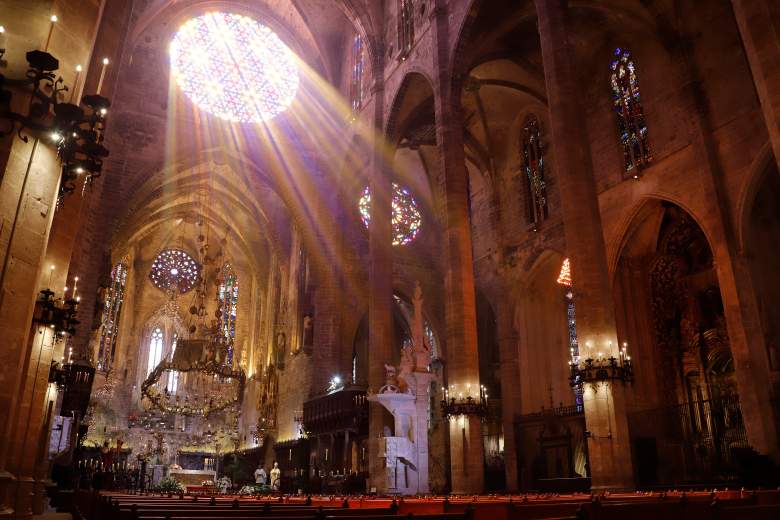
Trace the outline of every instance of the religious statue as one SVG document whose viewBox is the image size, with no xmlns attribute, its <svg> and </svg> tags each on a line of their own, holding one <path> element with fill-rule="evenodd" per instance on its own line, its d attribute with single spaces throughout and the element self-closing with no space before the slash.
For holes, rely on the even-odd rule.
<svg viewBox="0 0 780 520">
<path fill-rule="evenodd" d="M 398 388 L 398 383 L 397 372 L 396 367 L 391 365 L 385 364 L 386 379 L 385 384 L 380 388 L 379 393 L 397 393 L 399 389 Z"/>
<path fill-rule="evenodd" d="M 420 372 L 428 372 L 431 360 L 431 355 L 430 346 L 424 333 L 424 328 L 422 310 L 423 297 L 419 280 L 416 284 L 413 301 L 414 314 L 412 326 L 414 365 L 414 370 Z"/>
<path fill-rule="evenodd" d="M 411 386 L 409 378 L 415 367 L 414 352 L 414 346 L 408 341 L 401 350 L 401 360 L 399 366 L 398 382 L 399 390 L 402 392 L 408 392 Z"/>
<path fill-rule="evenodd" d="M 279 368 L 283 368 L 285 363 L 286 343 L 286 336 L 284 332 L 280 331 L 276 334 L 275 346 L 276 364 Z"/>
<path fill-rule="evenodd" d="M 313 318 L 311 314 L 307 314 L 303 316 L 303 346 L 304 350 L 312 348 L 314 344 L 314 335 Z"/>
<path fill-rule="evenodd" d="M 280 482 L 281 472 L 278 466 L 278 462 L 275 461 L 272 469 L 270 473 L 271 483 L 271 487 L 273 491 L 279 491 L 280 487 Z"/>
</svg>

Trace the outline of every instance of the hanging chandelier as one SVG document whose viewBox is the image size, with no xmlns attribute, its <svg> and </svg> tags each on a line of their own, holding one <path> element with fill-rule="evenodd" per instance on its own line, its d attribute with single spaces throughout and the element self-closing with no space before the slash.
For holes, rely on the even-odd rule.
<svg viewBox="0 0 780 520">
<path fill-rule="evenodd" d="M 187 416 L 200 416 L 207 417 L 214 413 L 232 407 L 239 408 L 241 403 L 246 379 L 245 373 L 240 368 L 234 369 L 212 360 L 198 361 L 190 365 L 164 360 L 152 371 L 142 385 L 142 394 L 158 409 L 164 412 Z M 186 382 L 185 388 L 173 392 L 168 387 L 160 389 L 162 376 L 165 372 L 191 376 Z M 177 347 L 177 351 L 189 342 L 183 339 Z"/>
</svg>

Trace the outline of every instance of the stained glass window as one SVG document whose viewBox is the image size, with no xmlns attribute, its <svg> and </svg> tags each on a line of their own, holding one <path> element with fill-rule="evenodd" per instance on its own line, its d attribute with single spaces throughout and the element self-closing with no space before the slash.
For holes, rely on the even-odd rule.
<svg viewBox="0 0 780 520">
<path fill-rule="evenodd" d="M 111 367 L 114 359 L 117 341 L 119 322 L 124 296 L 127 274 L 127 266 L 120 262 L 113 269 L 111 275 L 111 284 L 107 292 L 105 299 L 102 318 L 102 327 L 97 359 L 97 370 L 108 371 Z"/>
<path fill-rule="evenodd" d="M 172 370 L 168 372 L 168 382 L 167 389 L 170 394 L 175 394 L 177 393 L 179 377 L 179 370 Z M 174 357 L 178 339 L 178 335 L 174 333 L 169 359 L 172 362 Z"/>
<path fill-rule="evenodd" d="M 198 107 L 227 121 L 240 122 L 262 122 L 270 119 L 287 109 L 295 97 L 299 84 L 299 73 L 295 55 L 272 30 L 248 17 L 232 13 L 212 12 L 189 20 L 179 29 L 170 46 L 172 73 L 181 89 Z"/>
<path fill-rule="evenodd" d="M 393 182 L 392 220 L 393 245 L 405 245 L 414 240 L 420 229 L 423 220 L 416 201 L 409 190 Z M 371 217 L 371 196 L 369 187 L 365 187 L 359 202 L 359 208 L 363 222 L 367 228 Z"/>
<path fill-rule="evenodd" d="M 399 0 L 398 5 L 398 43 L 401 60 L 406 58 L 411 50 L 414 40 L 414 15 L 413 0 Z"/>
<path fill-rule="evenodd" d="M 178 249 L 166 249 L 159 253 L 152 265 L 149 276 L 153 284 L 158 288 L 162 290 L 167 290 L 176 286 L 180 292 L 184 293 L 192 289 L 198 280 L 200 272 L 200 265 L 190 255 L 183 251 Z"/>
<path fill-rule="evenodd" d="M 353 61 L 352 68 L 350 91 L 351 106 L 354 113 L 361 108 L 364 94 L 364 80 L 365 52 L 362 38 L 360 34 L 356 34 L 353 39 L 352 58 Z"/>
<path fill-rule="evenodd" d="M 220 316 L 220 328 L 226 340 L 228 347 L 226 359 L 226 364 L 232 364 L 233 350 L 235 335 L 235 327 L 237 314 L 238 288 L 237 277 L 231 265 L 227 262 L 221 270 L 218 297 Z"/>
<path fill-rule="evenodd" d="M 648 142 L 648 131 L 645 121 L 641 100 L 636 68 L 629 51 L 618 47 L 615 51 L 615 58 L 610 64 L 611 72 L 610 81 L 612 90 L 614 107 L 617 118 L 621 143 L 623 148 L 625 172 L 635 178 L 639 176 L 638 170 L 648 165 L 652 158 L 651 152 Z"/>
<path fill-rule="evenodd" d="M 527 185 L 529 216 L 530 222 L 534 224 L 534 228 L 548 216 L 545 176 L 545 166 L 538 119 L 533 115 L 529 115 L 525 122 L 523 133 L 522 149 L 523 159 L 523 168 L 525 173 Z"/>
<path fill-rule="evenodd" d="M 147 375 L 153 371 L 162 359 L 163 349 L 163 333 L 161 328 L 157 327 L 153 331 L 150 338 L 149 346 L 147 370 Z"/>
</svg>

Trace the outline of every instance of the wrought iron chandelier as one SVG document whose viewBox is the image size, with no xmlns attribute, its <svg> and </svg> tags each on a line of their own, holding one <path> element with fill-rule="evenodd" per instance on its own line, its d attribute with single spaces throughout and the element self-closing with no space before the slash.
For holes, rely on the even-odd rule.
<svg viewBox="0 0 780 520">
<path fill-rule="evenodd" d="M 627 343 L 623 343 L 622 347 L 618 352 L 617 358 L 613 355 L 606 357 L 600 352 L 595 358 L 590 355 L 585 359 L 581 359 L 578 353 L 572 348 L 571 352 L 571 358 L 569 362 L 570 372 L 569 380 L 571 387 L 581 389 L 588 383 L 612 382 L 631 383 L 634 378 L 631 356 L 627 352 Z M 608 352 L 612 351 L 610 343 Z"/>
<path fill-rule="evenodd" d="M 103 144 L 106 119 L 110 101 L 106 98 L 97 94 L 83 96 L 74 104 L 72 94 L 68 102 L 63 102 L 65 92 L 69 90 L 63 79 L 55 74 L 59 67 L 59 60 L 46 51 L 35 50 L 25 53 L 29 67 L 24 78 L 16 79 L 0 74 L 0 119 L 6 122 L 8 126 L 0 131 L 0 138 L 15 132 L 26 143 L 31 135 L 35 139 L 46 138 L 56 146 L 61 165 L 61 178 L 58 201 L 66 194 L 74 191 L 76 178 L 85 175 L 85 186 L 102 174 L 103 160 L 110 154 Z M 11 88 L 29 92 L 30 100 L 25 113 L 13 112 L 12 105 L 14 93 Z M 0 59 L 5 55 L 5 49 L 0 49 Z"/>
<path fill-rule="evenodd" d="M 54 292 L 49 289 L 44 289 L 40 291 L 40 295 L 35 304 L 33 322 L 39 325 L 49 327 L 54 330 L 55 337 L 55 341 L 61 341 L 67 335 L 71 335 L 75 333 L 75 326 L 80 322 L 75 318 L 77 310 L 78 301 L 72 298 L 66 300 L 54 299 Z"/>
<path fill-rule="evenodd" d="M 488 415 L 487 389 L 482 385 L 478 385 L 479 392 L 477 396 L 472 395 L 472 385 L 466 384 L 464 391 L 457 391 L 456 385 L 451 385 L 449 389 L 443 387 L 442 390 L 444 398 L 441 400 L 440 405 L 443 415 L 448 418 L 451 417 L 472 415 L 484 418 Z"/>
</svg>

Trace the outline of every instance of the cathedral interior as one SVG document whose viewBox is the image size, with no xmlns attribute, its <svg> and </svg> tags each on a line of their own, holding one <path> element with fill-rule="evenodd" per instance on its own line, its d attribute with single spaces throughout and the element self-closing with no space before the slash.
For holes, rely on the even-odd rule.
<svg viewBox="0 0 780 520">
<path fill-rule="evenodd" d="M 774 249 L 780 242 L 780 2 L 758 0 L 0 0 L 0 478 L 0 518 L 30 518 L 58 509 L 79 518 L 121 518 L 86 503 L 122 512 L 131 499 L 136 520 L 153 499 L 206 495 L 215 505 L 264 496 L 312 507 L 312 497 L 424 497 L 444 510 L 414 510 L 450 518 L 459 496 L 492 497 L 508 508 L 507 518 L 553 518 L 524 515 L 519 497 L 584 496 L 595 519 L 610 507 L 610 493 L 682 492 L 678 506 L 701 490 L 777 488 L 780 483 L 780 320 L 780 271 Z M 722 518 L 780 518 L 780 494 L 745 496 L 721 496 L 722 508 L 756 508 Z"/>
</svg>

